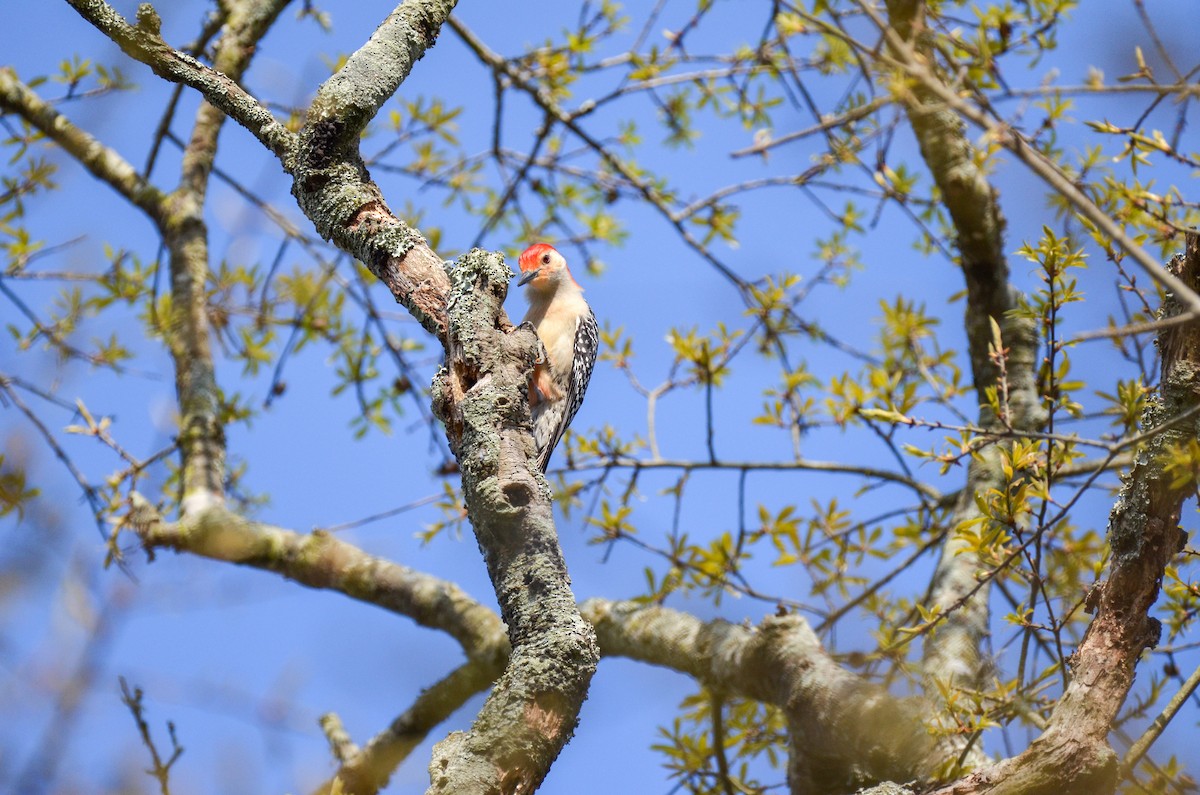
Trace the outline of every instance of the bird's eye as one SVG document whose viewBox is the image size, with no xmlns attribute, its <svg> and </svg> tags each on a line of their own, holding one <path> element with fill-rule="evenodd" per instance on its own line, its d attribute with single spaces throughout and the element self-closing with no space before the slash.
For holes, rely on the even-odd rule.
<svg viewBox="0 0 1200 795">
<path fill-rule="evenodd" d="M 549 264 L 550 262 L 550 255 L 548 254 L 544 254 L 541 259 L 542 263 L 545 264 Z"/>
</svg>

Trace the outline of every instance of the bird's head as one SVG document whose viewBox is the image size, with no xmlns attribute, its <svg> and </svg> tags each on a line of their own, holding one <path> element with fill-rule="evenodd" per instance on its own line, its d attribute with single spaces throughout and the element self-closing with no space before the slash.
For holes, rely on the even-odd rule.
<svg viewBox="0 0 1200 795">
<path fill-rule="evenodd" d="M 518 285 L 528 285 L 533 290 L 540 292 L 554 292 L 562 283 L 569 283 L 578 286 L 571 275 L 564 257 L 553 247 L 544 243 L 535 243 L 527 248 L 518 258 L 521 275 Z"/>
</svg>

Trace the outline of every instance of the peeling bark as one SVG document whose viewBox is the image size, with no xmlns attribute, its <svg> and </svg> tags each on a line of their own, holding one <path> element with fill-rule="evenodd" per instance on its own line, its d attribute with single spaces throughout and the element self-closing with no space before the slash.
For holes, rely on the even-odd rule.
<svg viewBox="0 0 1200 795">
<path fill-rule="evenodd" d="M 294 166 L 288 169 L 294 178 L 292 195 L 323 237 L 361 260 L 423 326 L 445 343 L 445 302 L 450 289 L 443 263 L 428 246 L 421 234 L 393 214 L 368 172 L 359 152 L 360 134 L 385 101 L 391 97 L 430 46 L 455 5 L 455 0 L 400 3 L 364 45 L 349 57 L 343 67 L 319 88 L 298 139 Z"/>
</svg>

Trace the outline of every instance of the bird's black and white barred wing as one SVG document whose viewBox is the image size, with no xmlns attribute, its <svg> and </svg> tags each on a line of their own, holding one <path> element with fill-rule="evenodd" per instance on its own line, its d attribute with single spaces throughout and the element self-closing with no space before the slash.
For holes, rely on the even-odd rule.
<svg viewBox="0 0 1200 795">
<path fill-rule="evenodd" d="M 571 374 L 552 373 L 553 377 L 564 387 L 564 399 L 560 401 L 543 402 L 534 407 L 532 414 L 534 435 L 539 451 L 539 465 L 544 473 L 547 469 L 550 457 L 582 404 L 598 352 L 599 338 L 597 320 L 590 310 L 580 318 L 575 328 Z"/>
</svg>

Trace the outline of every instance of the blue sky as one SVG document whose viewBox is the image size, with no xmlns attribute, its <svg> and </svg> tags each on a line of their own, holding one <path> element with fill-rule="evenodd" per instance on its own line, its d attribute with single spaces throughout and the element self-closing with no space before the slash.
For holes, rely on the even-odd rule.
<svg viewBox="0 0 1200 795">
<path fill-rule="evenodd" d="M 41 510 L 62 520 L 61 536 L 45 538 L 55 521 L 0 522 L 12 550 L 51 545 L 40 582 L 1 602 L 0 701 L 18 704 L 24 730 L 10 723 L 0 736 L 16 755 L 0 762 L 0 783 L 22 768 L 50 718 L 46 700 L 82 653 L 80 623 L 105 600 L 121 599 L 112 637 L 74 732 L 61 740 L 63 782 L 76 782 L 84 792 L 103 791 L 120 759 L 145 761 L 131 720 L 117 699 L 117 676 L 144 687 L 149 718 L 161 741 L 170 719 L 187 750 L 174 771 L 175 792 L 303 792 L 333 769 L 315 718 L 336 711 L 355 740 L 364 742 L 462 659 L 453 640 L 337 595 L 309 591 L 272 575 L 165 553 L 152 566 L 135 559 L 136 582 L 97 566 L 104 553 L 99 535 L 53 457 L 39 449 L 35 467 L 50 500 Z M 346 522 L 438 493 L 424 429 L 405 429 L 415 414 L 397 420 L 395 434 L 349 440 L 353 401 L 330 398 L 331 377 L 322 351 L 297 354 L 287 369 L 288 392 L 248 427 L 231 428 L 229 450 L 249 464 L 248 488 L 272 495 L 260 518 L 299 531 Z M 630 233 L 624 247 L 597 249 L 607 268 L 602 277 L 579 276 L 600 321 L 625 327 L 635 338 L 637 376 L 648 385 L 664 379 L 672 354 L 663 339 L 670 329 L 739 322 L 742 307 L 722 277 L 687 251 L 654 213 L 624 201 L 617 206 Z M 600 666 L 576 736 L 552 770 L 544 792 L 670 791 L 660 758 L 646 750 L 693 684 L 681 675 L 624 660 L 605 660 Z M 66 106 L 69 116 L 140 165 L 169 87 L 122 55 L 63 3 L 6 3 L 0 57 L 25 79 L 52 71 L 70 53 L 120 66 L 140 87 L 134 93 Z M 846 291 L 826 289 L 807 307 L 829 330 L 860 347 L 871 348 L 879 300 L 908 294 L 944 317 L 942 345 L 963 349 L 959 305 L 946 306 L 962 280 L 950 263 L 914 252 L 911 226 L 890 210 L 868 234 L 853 241 L 866 265 Z M 156 245 L 149 223 L 56 154 L 62 190 L 31 205 L 29 226 L 36 236 L 54 242 L 87 235 L 56 260 L 62 268 L 102 269 L 104 242 L 152 259 Z M 335 30 L 329 35 L 287 13 L 262 46 L 246 82 L 252 90 L 284 103 L 303 103 L 327 72 L 320 57 L 353 50 L 391 7 L 383 1 L 331 5 Z M 145 378 L 76 371 L 62 376 L 61 395 L 80 395 L 94 412 L 114 415 L 117 437 L 138 455 L 151 453 L 169 436 L 173 388 L 167 359 L 143 341 Z M 726 258 L 750 279 L 779 267 L 811 272 L 813 240 L 830 232 L 830 223 L 796 192 L 765 191 L 745 197 L 740 247 Z M 455 581 L 487 605 L 494 599 L 473 539 L 445 534 L 424 547 L 413 536 L 439 514 L 428 507 L 345 534 L 371 552 Z M 748 143 L 750 131 L 708 127 L 693 150 L 648 149 L 647 164 L 700 196 L 730 181 L 804 169 L 809 151 L 783 147 L 762 165 L 730 160 L 727 153 Z M 458 125 L 468 152 L 485 148 L 491 136 L 492 80 L 448 31 L 401 90 L 406 97 L 440 94 L 467 108 Z M 1103 14 L 1079 15 L 1063 32 L 1062 83 L 1080 83 L 1093 62 L 1111 78 L 1133 70 L 1131 38 L 1142 34 L 1128 4 L 1110 3 Z M 630 548 L 590 545 L 578 511 L 558 527 L 577 595 L 620 598 L 641 592 L 644 566 L 662 567 Z M 759 411 L 766 368 L 746 363 L 716 397 L 717 447 L 722 458 L 786 458 L 787 438 L 747 423 Z M 493 48 L 510 55 L 541 42 L 575 19 L 573 4 L 462 3 L 457 14 Z M 248 264 L 271 258 L 276 246 L 271 225 L 227 187 L 214 182 L 209 209 L 213 259 Z M 778 507 L 836 495 L 869 513 L 905 497 L 892 488 L 857 496 L 858 478 L 763 473 L 749 478 L 746 505 Z M 219 164 L 306 228 L 276 162 L 247 134 L 230 123 L 222 134 Z M 680 524 L 699 539 L 737 528 L 736 474 L 696 473 L 689 484 Z M 576 427 L 616 426 L 623 434 L 644 433 L 646 410 L 621 373 L 601 364 Z M 1051 220 L 1039 182 L 1007 163 L 996 173 L 1009 223 L 1008 249 L 1013 252 Z M 704 456 L 702 395 L 669 396 L 660 413 L 660 441 L 667 458 Z M 478 222 L 392 174 L 376 178 L 394 208 L 410 199 L 441 227 L 448 247 L 461 248 L 475 238 Z M 723 48 L 757 37 L 765 17 L 758 4 L 724 1 L 693 46 Z M 635 519 L 651 538 L 670 526 L 673 503 L 658 492 L 676 481 L 675 472 L 643 475 Z M 805 439 L 805 454 L 817 458 L 876 463 L 882 450 L 870 440 L 819 430 Z M 159 3 L 168 41 L 190 40 L 204 3 Z M 673 603 L 705 617 L 759 620 L 772 606 L 728 598 L 719 610 L 696 599 Z M 17 353 L 0 344 L 0 369 L 44 382 L 54 377 L 51 361 Z M 428 741 L 396 775 L 390 792 L 421 792 L 427 782 Z M 513 148 L 527 146 L 537 115 L 514 102 L 504 136 Z M 807 597 L 790 569 L 759 571 L 761 590 Z M 269 378 L 248 379 L 228 363 L 218 372 L 222 383 L 262 400 Z M 70 439 L 68 448 L 99 478 L 114 463 L 84 440 Z M 808 366 L 826 377 L 854 365 L 814 346 Z M 1098 345 L 1076 354 L 1077 367 L 1087 374 L 1107 370 L 1109 350 Z M 1156 8 L 1167 36 L 1184 29 L 1188 3 Z M 1101 303 L 1071 317 L 1078 330 L 1102 326 L 1112 305 Z M 588 117 L 593 133 L 609 136 L 627 108 Z M 0 412 L 0 438 L 10 445 L 25 427 L 13 412 Z M 1101 260 L 1083 277 L 1098 296 L 1114 281 Z M 1078 118 L 1114 113 L 1117 123 L 1133 123 L 1141 106 L 1115 105 Z M 783 110 L 775 118 L 777 133 L 809 124 L 802 112 Z M 178 153 L 167 146 L 154 174 L 169 186 Z M 1078 522 L 1103 526 L 1105 499 L 1097 494 Z M 431 737 L 468 725 L 481 696 Z M 1014 281 L 1025 289 L 1035 285 L 1030 266 L 1013 257 Z M 187 91 L 173 130 L 182 134 L 196 104 Z M 919 595 L 929 575 L 927 565 L 913 570 L 910 591 Z M 60 586 L 78 568 L 87 587 L 75 592 Z M 837 639 L 845 649 L 862 640 L 848 627 Z M 131 318 L 115 318 L 113 329 L 136 335 Z M 484 240 L 490 248 L 509 244 L 502 229 Z M 420 334 L 412 321 L 398 320 L 400 334 Z M 644 110 L 643 132 L 653 139 L 653 117 Z M 417 355 L 431 374 L 436 351 Z M 1043 71 L 1009 79 L 1033 85 Z M 912 145 L 900 140 L 895 150 L 913 159 Z M 632 3 L 630 14 L 639 20 L 646 4 Z M 136 2 L 114 4 L 130 17 Z M 391 307 L 381 286 L 374 300 Z M 108 333 L 103 321 L 87 331 Z"/>
</svg>

